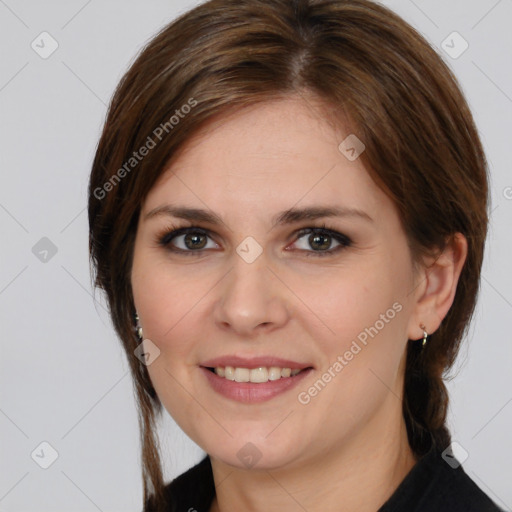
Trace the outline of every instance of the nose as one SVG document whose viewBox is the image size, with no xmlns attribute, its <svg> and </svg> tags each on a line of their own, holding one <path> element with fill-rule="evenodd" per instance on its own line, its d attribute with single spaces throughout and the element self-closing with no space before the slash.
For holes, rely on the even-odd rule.
<svg viewBox="0 0 512 512">
<path fill-rule="evenodd" d="M 263 252 L 253 263 L 248 263 L 236 254 L 233 258 L 233 267 L 216 289 L 217 296 L 214 312 L 214 318 L 217 325 L 224 330 L 230 330 L 242 337 L 253 337 L 263 332 L 268 332 L 284 326 L 289 319 L 289 306 L 287 302 L 290 298 L 290 293 L 282 282 L 275 275 L 276 271 L 267 267 L 267 261 Z"/>
</svg>

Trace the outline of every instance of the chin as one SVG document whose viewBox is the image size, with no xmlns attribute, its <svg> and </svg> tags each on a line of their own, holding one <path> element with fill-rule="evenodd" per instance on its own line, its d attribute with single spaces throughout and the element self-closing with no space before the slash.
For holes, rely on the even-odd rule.
<svg viewBox="0 0 512 512">
<path fill-rule="evenodd" d="M 271 430 L 267 430 L 265 434 L 261 436 L 252 436 L 245 434 L 239 438 L 230 438 L 229 442 L 223 443 L 220 447 L 218 441 L 211 449 L 203 448 L 211 457 L 219 460 L 226 464 L 242 470 L 275 470 L 288 465 L 297 459 L 299 455 L 297 449 L 300 445 L 300 442 L 293 442 L 288 436 L 288 443 L 276 438 L 277 443 L 264 438 Z"/>
</svg>

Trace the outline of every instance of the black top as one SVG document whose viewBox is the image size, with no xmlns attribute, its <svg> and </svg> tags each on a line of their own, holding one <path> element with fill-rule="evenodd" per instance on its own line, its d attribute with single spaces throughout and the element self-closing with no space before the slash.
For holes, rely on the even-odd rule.
<svg viewBox="0 0 512 512">
<path fill-rule="evenodd" d="M 502 512 L 465 472 L 461 466 L 455 463 L 449 464 L 442 458 L 440 450 L 433 448 L 421 458 L 410 471 L 392 495 L 377 512 Z M 208 455 L 197 464 L 179 476 L 166 486 L 170 512 L 207 512 L 215 495 L 215 489 L 210 459 Z M 145 508 L 145 512 L 151 512 L 152 508 Z"/>
</svg>

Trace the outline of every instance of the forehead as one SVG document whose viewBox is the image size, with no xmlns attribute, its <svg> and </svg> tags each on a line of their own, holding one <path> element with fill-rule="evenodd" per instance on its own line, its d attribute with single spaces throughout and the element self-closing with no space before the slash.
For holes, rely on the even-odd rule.
<svg viewBox="0 0 512 512">
<path fill-rule="evenodd" d="M 337 204 L 343 207 L 375 209 L 384 198 L 359 159 L 351 161 L 339 150 L 339 145 L 351 133 L 340 123 L 338 128 L 326 118 L 326 111 L 313 103 L 299 98 L 290 98 L 256 105 L 227 116 L 220 116 L 196 134 L 185 146 L 177 159 L 164 172 L 146 198 L 144 208 L 146 212 L 166 202 L 178 202 L 214 210 L 251 211 L 260 216 L 288 207 L 322 203 Z"/>
</svg>

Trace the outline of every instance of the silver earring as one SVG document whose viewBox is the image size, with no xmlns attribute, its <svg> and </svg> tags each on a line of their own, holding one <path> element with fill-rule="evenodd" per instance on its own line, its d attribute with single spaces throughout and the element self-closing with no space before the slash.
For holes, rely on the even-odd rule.
<svg viewBox="0 0 512 512">
<path fill-rule="evenodd" d="M 420 328 L 423 330 L 423 334 L 422 347 L 424 347 L 425 346 L 427 342 L 428 334 L 425 329 L 426 329 L 424 325 L 422 324 L 420 324 Z"/>
<path fill-rule="evenodd" d="M 135 313 L 135 322 L 136 324 L 134 329 L 137 336 L 141 341 L 143 340 L 143 336 L 142 327 L 140 326 L 138 313 Z"/>
</svg>

